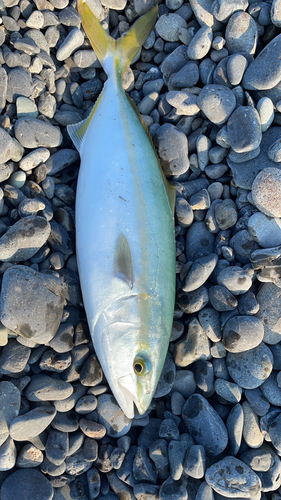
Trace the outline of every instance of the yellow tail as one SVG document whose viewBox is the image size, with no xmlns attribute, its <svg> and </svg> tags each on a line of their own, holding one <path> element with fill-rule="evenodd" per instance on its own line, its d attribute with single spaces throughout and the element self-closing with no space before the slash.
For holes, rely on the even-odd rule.
<svg viewBox="0 0 281 500">
<path fill-rule="evenodd" d="M 110 67 L 104 63 L 108 57 L 115 58 L 121 75 L 124 73 L 135 57 L 150 33 L 157 18 L 158 12 L 158 4 L 147 13 L 137 20 L 127 33 L 117 40 L 113 39 L 102 27 L 96 17 L 92 12 L 85 0 L 78 0 L 78 10 L 82 18 L 82 24 L 96 54 L 100 62 L 106 71 Z"/>
</svg>

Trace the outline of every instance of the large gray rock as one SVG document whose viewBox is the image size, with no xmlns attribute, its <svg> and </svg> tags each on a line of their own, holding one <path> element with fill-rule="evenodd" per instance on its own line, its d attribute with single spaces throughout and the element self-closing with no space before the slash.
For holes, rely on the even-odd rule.
<svg viewBox="0 0 281 500">
<path fill-rule="evenodd" d="M 35 255 L 35 254 L 46 242 L 50 234 L 51 228 L 49 223 L 45 218 L 33 215 L 19 220 L 12 226 L 8 230 L 0 239 L 0 260 L 4 261 L 15 262 L 23 261 L 28 259 Z"/>
<path fill-rule="evenodd" d="M 252 63 L 247 69 L 244 75 L 243 82 L 243 87 L 248 90 L 262 90 L 271 89 L 279 83 L 281 79 L 281 35 L 278 35 L 265 46 L 265 47 L 258 55 Z"/>
<path fill-rule="evenodd" d="M 58 127 L 54 127 L 54 126 L 50 124 L 34 118 L 20 118 L 15 124 L 14 129 L 16 138 L 20 143 L 24 147 L 34 149 L 32 148 L 44 147 L 49 148 L 56 147 L 60 145 L 62 141 L 62 136 L 61 132 Z"/>
<path fill-rule="evenodd" d="M 49 275 L 37 272 L 30 268 L 23 266 L 12 266 L 4 273 L 1 292 L 1 321 L 6 327 L 25 338 L 40 344 L 45 344 L 53 338 L 59 326 L 63 313 L 65 288 L 61 280 L 53 275 Z"/>
<path fill-rule="evenodd" d="M 188 149 L 188 143 L 185 134 L 177 129 L 174 125 L 168 124 L 163 124 L 157 131 L 154 137 L 155 144 L 157 148 L 164 174 L 169 176 L 174 175 L 180 175 L 186 172 L 189 168 Z"/>
</svg>

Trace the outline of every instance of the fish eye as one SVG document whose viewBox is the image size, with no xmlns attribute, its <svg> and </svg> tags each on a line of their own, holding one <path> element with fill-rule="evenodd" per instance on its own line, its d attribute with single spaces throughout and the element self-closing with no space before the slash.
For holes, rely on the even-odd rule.
<svg viewBox="0 0 281 500">
<path fill-rule="evenodd" d="M 148 358 L 147 358 L 143 356 L 137 356 L 134 361 L 133 365 L 135 373 L 138 376 L 144 376 L 148 374 L 150 372 L 151 368 L 151 364 Z"/>
</svg>

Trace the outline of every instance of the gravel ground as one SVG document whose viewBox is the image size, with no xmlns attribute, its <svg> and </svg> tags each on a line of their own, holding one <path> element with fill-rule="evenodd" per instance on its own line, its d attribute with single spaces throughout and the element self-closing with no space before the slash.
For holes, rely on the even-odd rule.
<svg viewBox="0 0 281 500">
<path fill-rule="evenodd" d="M 159 5 L 159 18 L 136 61 L 123 77 L 123 85 L 141 112 L 157 148 L 164 172 L 176 185 L 177 294 L 173 330 L 167 360 L 152 403 L 145 415 L 129 420 L 115 403 L 93 350 L 82 302 L 75 253 L 74 203 L 79 160 L 65 127 L 88 116 L 106 78 L 83 30 L 75 0 L 0 0 L 0 284 L 0 500 L 160 500 L 281 499 L 281 266 L 281 1 L 215 0 L 167 0 Z M 155 0 L 88 0 L 91 7 L 103 25 L 116 38 L 126 32 L 133 21 L 152 7 Z"/>
</svg>

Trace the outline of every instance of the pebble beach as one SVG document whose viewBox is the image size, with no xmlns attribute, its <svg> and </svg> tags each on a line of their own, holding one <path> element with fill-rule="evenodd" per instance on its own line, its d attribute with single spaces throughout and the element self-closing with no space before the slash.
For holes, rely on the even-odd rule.
<svg viewBox="0 0 281 500">
<path fill-rule="evenodd" d="M 173 326 L 168 354 L 152 403 L 145 414 L 127 418 L 112 395 L 92 345 L 81 294 L 75 250 L 75 197 L 80 158 L 65 128 L 88 117 L 107 78 L 84 31 L 75 0 L 0 0 L 0 443 L 0 500 L 218 500 L 243 498 L 247 500 L 281 500 L 281 0 L 166 0 L 159 4 L 159 19 L 130 68 L 123 74 L 123 86 L 138 109 L 154 143 L 164 172 L 177 190 L 175 213 L 177 291 Z M 86 0 L 106 31 L 116 38 L 127 32 L 132 23 L 155 6 L 155 0 Z"/>
</svg>

